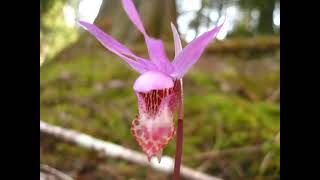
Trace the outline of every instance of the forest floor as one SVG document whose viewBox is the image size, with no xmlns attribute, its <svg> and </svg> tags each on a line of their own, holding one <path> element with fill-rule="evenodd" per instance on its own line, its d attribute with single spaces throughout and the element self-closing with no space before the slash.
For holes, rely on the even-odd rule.
<svg viewBox="0 0 320 180">
<path fill-rule="evenodd" d="M 279 50 L 261 55 L 253 55 L 249 53 L 232 54 L 228 53 L 204 54 L 199 61 L 184 78 L 185 110 L 183 164 L 210 174 L 227 179 L 280 179 L 280 145 L 274 141 L 280 131 L 280 108 L 279 104 L 280 84 L 280 58 Z M 134 81 L 138 75 L 121 62 L 119 58 L 100 48 L 96 48 L 93 50 L 81 52 L 68 56 L 62 56 L 43 65 L 40 71 L 40 107 L 41 119 L 47 122 L 67 128 L 77 130 L 97 138 L 115 143 L 139 151 L 141 151 L 130 132 L 130 125 L 137 112 L 137 102 L 132 88 Z M 41 134 L 40 145 L 40 159 L 42 164 L 47 164 L 64 172 L 79 180 L 100 179 L 144 179 L 157 180 L 170 179 L 171 177 L 141 166 L 117 159 L 109 158 L 103 158 L 98 154 Z M 173 140 L 164 150 L 163 155 L 174 156 L 175 143 Z"/>
</svg>

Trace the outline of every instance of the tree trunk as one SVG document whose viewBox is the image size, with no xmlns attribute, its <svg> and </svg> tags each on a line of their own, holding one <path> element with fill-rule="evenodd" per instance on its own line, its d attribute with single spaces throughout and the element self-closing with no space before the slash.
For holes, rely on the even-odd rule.
<svg viewBox="0 0 320 180">
<path fill-rule="evenodd" d="M 264 34 L 270 34 L 274 33 L 273 26 L 273 13 L 275 6 L 275 0 L 271 0 L 263 6 L 259 7 L 260 15 L 258 23 L 258 25 L 257 29 L 259 33 Z"/>
<path fill-rule="evenodd" d="M 146 30 L 149 35 L 156 38 L 160 38 L 164 40 L 172 40 L 172 34 L 170 26 L 171 20 L 176 26 L 176 20 L 177 16 L 175 0 L 150 0 L 146 1 L 136 0 L 134 2 L 142 20 Z M 123 42 L 129 43 L 138 41 L 143 40 L 141 33 L 137 30 L 127 16 L 121 5 L 121 0 L 103 0 L 100 10 L 95 22 L 98 26 L 113 37 Z"/>
</svg>

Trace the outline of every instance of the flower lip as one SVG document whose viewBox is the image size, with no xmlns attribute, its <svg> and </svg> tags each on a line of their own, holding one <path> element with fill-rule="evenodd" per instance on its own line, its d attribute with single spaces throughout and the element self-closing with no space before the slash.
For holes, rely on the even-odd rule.
<svg viewBox="0 0 320 180">
<path fill-rule="evenodd" d="M 174 83 L 171 77 L 165 74 L 158 71 L 149 71 L 145 73 L 144 73 L 140 76 L 138 78 L 135 82 L 133 88 L 135 91 L 140 92 L 148 92 L 152 90 L 158 90 L 162 89 L 171 88 L 174 86 Z"/>
</svg>

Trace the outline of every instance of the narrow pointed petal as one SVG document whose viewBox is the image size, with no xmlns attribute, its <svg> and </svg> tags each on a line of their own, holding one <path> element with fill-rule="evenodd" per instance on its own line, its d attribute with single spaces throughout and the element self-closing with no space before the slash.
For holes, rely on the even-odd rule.
<svg viewBox="0 0 320 180">
<path fill-rule="evenodd" d="M 129 56 L 136 57 L 138 57 L 134 54 L 127 48 L 119 42 L 116 40 L 112 38 L 112 37 L 105 33 L 96 26 L 87 22 L 81 21 L 79 21 L 80 25 L 84 26 L 86 29 L 100 41 L 104 41 L 101 43 L 107 44 L 109 48 L 110 47 L 111 47 L 121 53 Z"/>
<path fill-rule="evenodd" d="M 171 74 L 171 76 L 178 79 L 182 78 L 187 71 L 196 63 L 202 54 L 204 50 L 211 41 L 213 39 L 214 39 L 217 34 L 220 30 L 223 25 L 223 24 L 203 34 L 188 44 L 174 60 L 172 63 L 175 69 L 175 72 Z"/>
<path fill-rule="evenodd" d="M 147 47 L 148 45 L 148 51 L 151 61 L 157 66 L 159 70 L 165 73 L 170 74 L 172 73 L 174 69 L 169 60 L 166 54 L 164 46 L 162 41 L 158 39 L 155 39 L 148 37 L 145 36 Z"/>
<path fill-rule="evenodd" d="M 176 28 L 173 23 L 171 23 L 171 27 L 173 34 L 174 41 L 175 53 L 175 59 L 182 50 L 182 46 L 181 42 L 180 37 Z"/>
<path fill-rule="evenodd" d="M 162 41 L 158 39 L 154 39 L 148 36 L 146 32 L 140 17 L 138 13 L 132 0 L 122 0 L 122 4 L 126 13 L 131 21 L 144 36 L 150 58 L 153 63 L 157 66 L 158 70 L 169 74 L 172 73 L 173 69 L 172 65 L 167 57 L 164 46 Z"/>
<path fill-rule="evenodd" d="M 135 55 L 128 49 L 123 45 L 104 32 L 94 25 L 83 21 L 79 21 L 79 24 L 82 26 L 89 32 L 107 49 L 117 55 L 124 60 L 134 69 L 140 73 L 143 73 L 151 69 L 148 68 L 152 67 L 152 63 L 139 57 Z M 133 58 L 128 58 L 127 56 L 131 56 Z M 132 60 L 134 57 L 137 61 Z"/>
<path fill-rule="evenodd" d="M 155 66 L 157 65 L 155 65 L 149 60 L 144 59 L 139 57 L 136 58 L 137 62 L 138 62 L 145 66 L 145 68 L 151 71 L 159 69 Z"/>
<path fill-rule="evenodd" d="M 131 1 L 133 0 L 122 0 L 122 4 L 124 8 L 124 9 L 127 14 L 129 18 L 132 22 L 138 29 L 142 34 L 147 35 L 142 22 L 140 17 L 137 11 L 133 2 Z"/>
</svg>

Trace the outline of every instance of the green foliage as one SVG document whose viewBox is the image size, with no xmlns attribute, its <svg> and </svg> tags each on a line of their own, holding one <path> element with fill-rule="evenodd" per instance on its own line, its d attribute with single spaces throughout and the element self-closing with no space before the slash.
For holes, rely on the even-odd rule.
<svg viewBox="0 0 320 180">
<path fill-rule="evenodd" d="M 244 8 L 245 9 L 252 9 L 264 7 L 268 6 L 268 4 L 276 2 L 279 2 L 279 0 L 239 0 L 239 3 L 240 7 Z"/>
<path fill-rule="evenodd" d="M 281 2 L 278 0 L 239 0 L 239 4 L 243 11 L 247 11 L 251 12 L 253 10 L 258 10 L 259 12 L 259 18 L 258 23 L 255 29 L 256 29 L 256 32 L 260 34 L 275 34 L 275 32 L 273 28 L 273 13 L 275 8 L 275 4 Z"/>
<path fill-rule="evenodd" d="M 40 22 L 40 41 L 41 51 L 45 51 L 45 58 L 50 59 L 54 57 L 57 53 L 70 44 L 76 40 L 78 36 L 76 28 L 67 26 L 64 19 L 63 9 L 65 5 L 70 4 L 75 5 L 76 3 L 72 1 L 60 0 L 41 0 L 40 3 L 40 15 L 41 13 Z"/>
</svg>

